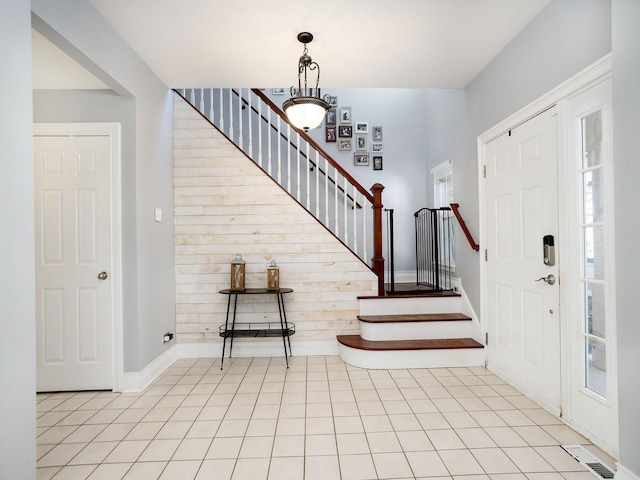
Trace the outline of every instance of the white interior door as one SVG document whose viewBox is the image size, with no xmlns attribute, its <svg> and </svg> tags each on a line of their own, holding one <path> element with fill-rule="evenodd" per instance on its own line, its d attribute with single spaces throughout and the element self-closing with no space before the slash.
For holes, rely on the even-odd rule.
<svg viewBox="0 0 640 480">
<path fill-rule="evenodd" d="M 561 403 L 560 374 L 560 333 L 558 259 L 558 209 L 556 124 L 555 107 L 540 114 L 485 145 L 486 172 L 484 216 L 485 220 L 486 268 L 486 329 L 488 336 L 487 356 L 490 368 L 508 378 L 516 385 L 553 410 L 559 412 Z M 543 260 L 543 236 L 552 235 L 555 241 L 555 265 L 546 265 Z M 555 278 L 555 283 L 539 280 L 550 275 Z"/>
<path fill-rule="evenodd" d="M 569 298 L 568 346 L 567 405 L 565 416 L 570 423 L 600 446 L 616 456 L 618 449 L 618 412 L 617 405 L 615 303 L 613 233 L 613 184 L 611 134 L 611 79 L 606 80 L 566 101 L 566 121 L 568 154 L 566 172 L 568 191 L 574 193 L 567 198 L 567 237 L 572 249 L 568 252 L 569 266 L 564 287 Z"/>
<path fill-rule="evenodd" d="M 111 175 L 111 138 L 103 135 L 34 135 L 35 214 L 36 242 L 37 391 L 112 389 L 114 385 L 113 352 L 112 283 L 110 278 L 112 261 L 110 209 Z"/>
</svg>

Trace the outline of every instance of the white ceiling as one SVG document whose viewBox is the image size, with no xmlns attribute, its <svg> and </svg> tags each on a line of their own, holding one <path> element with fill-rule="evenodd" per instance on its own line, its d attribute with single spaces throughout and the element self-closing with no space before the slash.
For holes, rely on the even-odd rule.
<svg viewBox="0 0 640 480">
<path fill-rule="evenodd" d="M 322 68 L 321 88 L 387 87 L 398 88 L 464 88 L 491 60 L 551 0 L 379 0 L 259 0 L 89 0 L 94 6 L 170 88 L 209 87 L 263 87 L 290 86 L 297 81 L 297 62 L 303 47 L 295 38 L 300 31 L 310 31 L 315 37 L 308 52 Z"/>
</svg>

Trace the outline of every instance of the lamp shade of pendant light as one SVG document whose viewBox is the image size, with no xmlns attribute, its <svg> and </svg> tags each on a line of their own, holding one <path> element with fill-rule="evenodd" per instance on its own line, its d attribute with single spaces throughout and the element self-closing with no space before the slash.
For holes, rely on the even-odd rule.
<svg viewBox="0 0 640 480">
<path fill-rule="evenodd" d="M 329 106 L 328 102 L 320 96 L 319 80 L 320 76 L 320 68 L 318 64 L 312 60 L 308 54 L 307 45 L 313 38 L 313 34 L 306 32 L 302 32 L 297 37 L 300 42 L 304 44 L 303 55 L 299 58 L 298 69 L 298 88 L 291 87 L 291 98 L 287 100 L 283 103 L 283 109 L 289 120 L 295 127 L 306 132 L 320 125 Z M 309 72 L 317 71 L 315 89 L 308 87 L 308 78 Z"/>
</svg>

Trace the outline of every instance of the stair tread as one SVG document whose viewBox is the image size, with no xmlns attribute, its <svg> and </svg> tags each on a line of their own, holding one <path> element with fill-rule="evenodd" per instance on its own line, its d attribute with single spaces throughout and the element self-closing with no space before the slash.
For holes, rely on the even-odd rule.
<svg viewBox="0 0 640 480">
<path fill-rule="evenodd" d="M 445 297 L 459 297 L 462 295 L 459 293 L 450 291 L 442 292 L 427 292 L 421 293 L 398 294 L 394 295 L 386 295 L 358 296 L 357 298 L 358 300 L 367 299 L 392 299 L 423 298 L 427 298 L 432 297 L 436 298 Z"/>
<path fill-rule="evenodd" d="M 448 349 L 475 348 L 484 348 L 484 346 L 471 338 L 424 339 L 371 341 L 362 339 L 359 335 L 338 335 L 337 339 L 339 343 L 352 348 L 375 351 L 408 350 Z"/>
<path fill-rule="evenodd" d="M 361 315 L 357 316 L 358 320 L 369 323 L 388 323 L 411 322 L 422 322 L 445 321 L 468 321 L 472 318 L 461 313 L 430 313 L 428 314 L 406 314 L 384 315 Z"/>
</svg>

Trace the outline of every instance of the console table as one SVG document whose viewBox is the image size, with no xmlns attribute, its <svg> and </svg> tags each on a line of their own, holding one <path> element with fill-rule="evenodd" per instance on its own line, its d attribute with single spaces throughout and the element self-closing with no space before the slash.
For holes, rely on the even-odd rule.
<svg viewBox="0 0 640 480">
<path fill-rule="evenodd" d="M 221 362 L 221 369 L 222 371 L 227 339 L 230 338 L 230 342 L 229 357 L 231 358 L 234 337 L 282 337 L 286 363 L 289 369 L 288 356 L 292 355 L 291 351 L 290 336 L 295 333 L 295 324 L 287 322 L 284 304 L 284 294 L 292 293 L 294 289 L 288 288 L 281 288 L 278 290 L 268 290 L 265 288 L 248 288 L 243 291 L 234 291 L 230 289 L 222 289 L 219 293 L 228 296 L 227 310 L 225 324 L 219 326 L 219 335 L 224 338 Z M 240 322 L 236 323 L 236 316 L 238 296 L 271 295 L 276 297 L 278 305 L 279 315 L 279 322 Z M 233 313 L 230 324 L 231 302 L 233 296 Z M 289 348 L 287 353 L 287 342 Z"/>
</svg>

